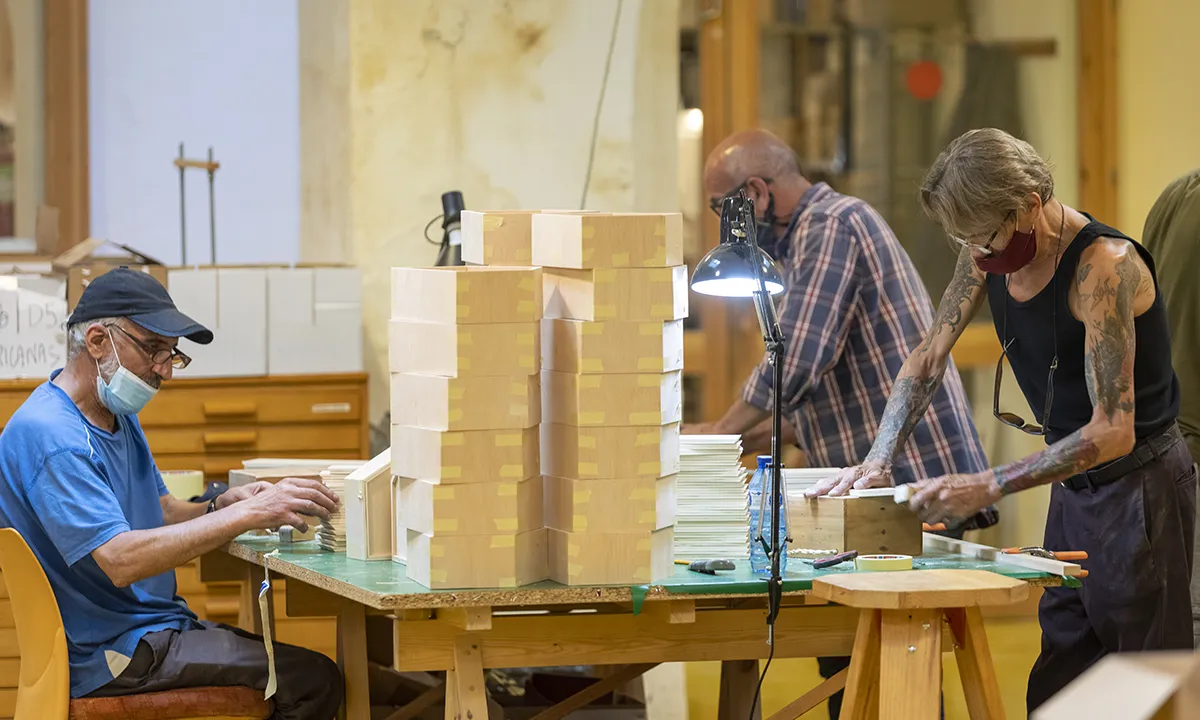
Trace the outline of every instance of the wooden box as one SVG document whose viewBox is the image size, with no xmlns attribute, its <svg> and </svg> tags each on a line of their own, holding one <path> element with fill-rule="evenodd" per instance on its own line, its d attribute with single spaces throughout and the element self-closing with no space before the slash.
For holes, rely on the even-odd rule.
<svg viewBox="0 0 1200 720">
<path fill-rule="evenodd" d="M 406 529 L 439 537 L 445 535 L 486 535 L 498 533 L 522 533 L 543 527 L 543 489 L 541 479 L 535 476 L 530 479 L 456 485 L 438 484 L 430 481 L 401 478 L 400 483 L 400 504 Z"/>
<path fill-rule="evenodd" d="M 464 210 L 461 216 L 462 258 L 465 263 L 477 265 L 531 266 L 531 218 L 535 211 L 497 211 L 481 212 Z"/>
<path fill-rule="evenodd" d="M 788 502 L 789 531 L 793 540 L 791 547 L 841 552 L 855 550 L 861 555 L 886 553 L 919 556 L 922 552 L 922 521 L 905 504 L 897 504 L 891 496 L 877 497 L 824 497 L 812 499 L 790 496 Z"/>
<path fill-rule="evenodd" d="M 679 423 L 649 426 L 614 426 L 582 427 L 549 422 L 543 422 L 540 427 L 541 439 L 541 470 L 542 474 L 587 479 L 614 478 L 655 478 L 677 474 L 680 466 L 680 427 Z"/>
<path fill-rule="evenodd" d="M 393 530 L 391 490 L 390 452 L 386 450 L 352 472 L 344 479 L 344 506 L 346 553 L 348 558 L 362 560 L 378 560 L 392 557 L 392 534 Z"/>
<path fill-rule="evenodd" d="M 679 320 L 688 317 L 688 271 L 686 265 L 666 268 L 606 269 L 584 270 L 546 270 L 543 275 L 544 290 L 543 295 L 545 317 L 593 321 L 609 320 L 643 322 Z"/>
<path fill-rule="evenodd" d="M 683 235 L 681 214 L 623 213 L 564 214 L 542 213 L 531 217 L 532 231 L 532 260 L 534 265 L 552 268 L 586 269 L 640 267 L 671 267 L 683 264 Z"/>
<path fill-rule="evenodd" d="M 472 377 L 454 378 L 409 374 L 392 374 L 391 379 L 391 421 L 396 424 L 436 430 L 485 430 L 518 429 L 536 426 L 541 420 L 541 393 L 538 375 L 494 377 Z"/>
<path fill-rule="evenodd" d="M 562 372 L 592 374 L 601 373 L 661 373 L 683 369 L 684 330 L 682 320 L 662 322 L 629 322 L 607 321 L 596 322 L 546 318 L 541 323 L 541 339 L 542 369 Z"/>
<path fill-rule="evenodd" d="M 545 528 L 523 533 L 467 536 L 450 535 L 434 536 L 409 530 L 407 534 L 407 577 L 431 589 L 512 588 L 544 580 L 548 578 L 547 558 L 547 537 Z"/>
<path fill-rule="evenodd" d="M 392 319 L 414 320 L 447 324 L 515 323 L 537 322 L 542 317 L 543 289 L 540 268 L 488 267 L 392 268 Z"/>
<path fill-rule="evenodd" d="M 398 320 L 390 320 L 388 341 L 390 372 L 454 377 L 518 375 L 530 375 L 539 372 L 541 330 L 538 323 L 451 324 Z"/>
<path fill-rule="evenodd" d="M 665 425 L 682 421 L 682 373 L 581 375 L 543 370 L 542 417 L 548 422 L 579 426 L 634 426 Z"/>
<path fill-rule="evenodd" d="M 546 530 L 549 538 L 549 573 L 552 580 L 567 585 L 621 585 L 644 584 L 673 575 L 673 528 L 669 527 L 661 530 L 611 533 L 573 533 L 550 529 Z"/>
<path fill-rule="evenodd" d="M 676 476 L 656 478 L 608 479 L 581 479 L 544 476 L 545 512 L 545 525 L 549 528 L 572 533 L 603 533 L 659 530 L 674 525 L 676 512 Z"/>
<path fill-rule="evenodd" d="M 392 472 L 395 476 L 428 480 L 445 484 L 455 484 L 525 479 L 539 475 L 539 431 L 537 426 L 518 430 L 493 430 L 444 432 L 394 424 L 391 431 Z"/>
</svg>

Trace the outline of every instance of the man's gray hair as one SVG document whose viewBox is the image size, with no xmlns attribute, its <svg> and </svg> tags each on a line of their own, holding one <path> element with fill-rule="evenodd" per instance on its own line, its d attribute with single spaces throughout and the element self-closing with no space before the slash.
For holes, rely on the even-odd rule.
<svg viewBox="0 0 1200 720">
<path fill-rule="evenodd" d="M 964 239 L 985 237 L 998 229 L 1010 214 L 1029 210 L 1028 195 L 1036 192 L 1044 205 L 1054 194 L 1052 168 L 1030 144 L 999 129 L 986 128 L 968 131 L 954 140 L 937 158 L 926 175 L 920 191 L 920 204 L 925 213 L 951 235 Z"/>
<path fill-rule="evenodd" d="M 95 324 L 99 324 L 106 327 L 116 325 L 119 318 L 101 318 L 74 323 L 67 327 L 67 362 L 71 361 L 79 354 L 85 350 L 86 342 L 86 335 L 88 328 Z"/>
</svg>

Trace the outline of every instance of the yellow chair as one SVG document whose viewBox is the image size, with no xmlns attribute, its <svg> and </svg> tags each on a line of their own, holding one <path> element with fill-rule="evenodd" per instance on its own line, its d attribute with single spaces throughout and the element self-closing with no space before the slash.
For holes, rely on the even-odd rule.
<svg viewBox="0 0 1200 720">
<path fill-rule="evenodd" d="M 69 694 L 70 680 L 65 633 L 56 599 L 45 573 L 22 537 L 14 529 L 0 529 L 0 567 L 7 585 L 17 633 L 21 661 L 15 715 L 15 720 L 265 720 L 273 714 L 273 703 L 263 700 L 261 691 L 240 687 L 194 688 L 112 698 L 87 698 L 71 700 Z"/>
</svg>

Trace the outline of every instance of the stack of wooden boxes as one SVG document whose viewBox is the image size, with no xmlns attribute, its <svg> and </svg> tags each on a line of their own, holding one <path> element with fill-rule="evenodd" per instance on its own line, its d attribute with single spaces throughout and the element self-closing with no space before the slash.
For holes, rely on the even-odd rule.
<svg viewBox="0 0 1200 720">
<path fill-rule="evenodd" d="M 542 316 L 542 277 L 540 269 L 513 267 L 468 267 L 464 268 L 394 268 L 392 278 L 392 318 L 389 329 L 389 359 L 391 374 L 392 472 L 396 477 L 396 558 L 405 561 L 409 578 L 431 588 L 515 587 L 547 578 L 546 532 L 542 522 L 543 495 L 538 462 L 538 426 L 541 417 L 539 323 Z"/>
<path fill-rule="evenodd" d="M 542 325 L 542 413 L 541 444 L 550 574 L 553 580 L 569 585 L 646 583 L 672 573 L 676 475 L 679 467 L 679 433 L 682 411 L 683 318 L 687 316 L 688 276 L 682 258 L 682 222 L 679 214 L 542 213 L 531 215 L 532 263 L 543 267 L 545 315 Z"/>
</svg>

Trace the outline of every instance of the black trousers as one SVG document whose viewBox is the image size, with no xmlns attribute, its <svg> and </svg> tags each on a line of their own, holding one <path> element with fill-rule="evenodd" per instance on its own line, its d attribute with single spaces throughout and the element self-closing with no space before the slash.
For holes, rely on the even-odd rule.
<svg viewBox="0 0 1200 720">
<path fill-rule="evenodd" d="M 267 657 L 262 637 L 229 626 L 204 622 L 204 629 L 184 631 L 168 630 L 147 634 L 141 639 L 129 664 L 121 675 L 93 693 L 90 697 L 109 697 L 193 687 L 220 686 L 245 686 L 260 690 L 265 689 L 268 677 Z M 331 720 L 336 716 L 342 697 L 343 682 L 338 666 L 325 655 L 299 647 L 273 642 L 277 680 L 274 720 Z"/>
<path fill-rule="evenodd" d="M 1090 556 L 1083 564 L 1090 571 L 1081 588 L 1047 588 L 1038 609 L 1043 641 L 1040 655 L 1030 673 L 1027 694 L 1027 710 L 1033 711 L 1108 653 L 1193 648 L 1190 584 L 1196 516 L 1197 473 L 1187 445 L 1180 440 L 1149 463 L 1107 485 L 1075 491 L 1058 484 L 1053 485 L 1044 543 L 1051 550 L 1085 550 Z"/>
</svg>

